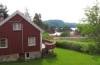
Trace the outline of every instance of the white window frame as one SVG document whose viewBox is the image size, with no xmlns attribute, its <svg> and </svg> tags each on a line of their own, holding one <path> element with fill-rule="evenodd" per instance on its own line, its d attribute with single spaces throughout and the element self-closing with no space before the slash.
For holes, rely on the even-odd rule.
<svg viewBox="0 0 100 65">
<path fill-rule="evenodd" d="M 13 24 L 13 31 L 18 31 L 22 30 L 22 24 L 17 22 L 16 22 L 14 23 Z"/>
<path fill-rule="evenodd" d="M 0 48 L 8 48 L 8 39 L 6 38 L 1 38 L 0 41 L 0 45 L 1 45 L 1 40 L 4 39 L 5 39 L 5 47 L 2 47 L 0 46 Z"/>
<path fill-rule="evenodd" d="M 34 36 L 30 36 L 29 38 L 28 36 L 28 46 L 35 46 L 36 44 L 36 38 Z"/>
</svg>

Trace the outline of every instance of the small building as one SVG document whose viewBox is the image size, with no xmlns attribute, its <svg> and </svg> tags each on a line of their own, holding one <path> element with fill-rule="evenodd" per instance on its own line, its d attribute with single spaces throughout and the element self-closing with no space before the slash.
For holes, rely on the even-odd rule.
<svg viewBox="0 0 100 65">
<path fill-rule="evenodd" d="M 33 58 L 37 58 L 41 57 L 42 47 L 41 48 L 42 44 L 42 34 L 43 30 L 36 25 L 31 21 L 22 13 L 19 11 L 14 12 L 11 16 L 10 16 L 4 20 L 2 21 L 0 21 L 0 62 L 3 61 L 14 61 L 20 58 L 29 59 Z M 0 18 L 1 20 L 3 19 L 1 18 Z"/>
<path fill-rule="evenodd" d="M 52 34 L 48 34 L 51 36 L 60 36 L 62 32 L 57 32 L 56 30 L 56 32 Z"/>
</svg>

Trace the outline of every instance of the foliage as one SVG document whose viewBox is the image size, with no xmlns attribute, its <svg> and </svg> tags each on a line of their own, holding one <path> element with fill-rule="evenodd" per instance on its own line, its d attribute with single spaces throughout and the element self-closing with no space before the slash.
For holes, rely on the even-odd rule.
<svg viewBox="0 0 100 65">
<path fill-rule="evenodd" d="M 59 30 L 57 31 L 64 32 L 69 32 L 70 30 L 70 28 L 66 25 L 62 26 L 64 27 L 59 28 Z"/>
<path fill-rule="evenodd" d="M 89 40 L 88 42 L 82 42 L 84 41 L 79 42 L 79 41 L 65 40 L 61 41 L 59 39 L 56 43 L 56 45 L 57 47 L 69 49 L 78 51 L 91 54 L 99 54 L 99 50 L 97 49 L 98 47 L 97 48 L 95 44 L 91 42 L 89 44 Z"/>
<path fill-rule="evenodd" d="M 67 32 L 62 32 L 60 36 L 63 37 L 65 37 L 69 36 L 69 31 L 65 31 Z"/>
<path fill-rule="evenodd" d="M 43 23 L 43 21 L 41 19 L 41 14 L 35 13 L 35 15 L 33 19 L 33 22 L 45 31 L 47 31 L 49 27 L 48 26 L 47 24 Z"/>
<path fill-rule="evenodd" d="M 65 27 L 65 25 L 64 21 L 60 20 L 48 20 L 44 22 L 49 25 L 49 27 L 62 28 L 64 25 Z"/>
<path fill-rule="evenodd" d="M 39 26 L 40 27 L 42 27 L 42 23 L 43 25 L 41 18 L 41 14 L 35 13 L 35 15 L 33 19 L 33 22 Z"/>
<path fill-rule="evenodd" d="M 65 42 L 56 42 L 56 46 L 61 48 L 72 49 L 73 45 L 74 46 L 72 43 L 65 41 L 67 42 L 63 41 Z M 73 50 L 74 50 L 74 49 L 73 48 Z"/>
<path fill-rule="evenodd" d="M 93 39 L 98 40 L 99 37 L 100 39 L 100 34 L 99 36 L 100 28 L 99 30 L 100 26 L 100 7 L 98 5 L 98 1 L 96 4 L 91 7 L 87 8 L 85 11 L 86 18 L 82 19 L 84 20 L 81 20 L 87 24 L 78 24 L 78 26 L 77 26 L 79 31 L 83 34 L 88 35 L 90 37 L 95 38 Z"/>
<path fill-rule="evenodd" d="M 61 32 L 65 31 L 70 30 L 70 29 L 66 23 L 64 21 L 60 20 L 49 20 L 42 22 L 47 25 L 48 25 L 49 29 L 49 33 L 50 32 L 54 33 L 55 31 L 55 30 L 59 32 Z"/>
<path fill-rule="evenodd" d="M 91 7 L 87 8 L 85 11 L 86 18 L 84 18 L 83 22 L 85 22 L 89 25 L 82 26 L 84 27 L 81 26 L 82 31 L 81 29 L 80 31 L 88 35 L 88 37 L 92 38 L 95 42 L 96 44 L 95 48 L 96 46 L 96 50 L 99 50 L 100 52 L 100 28 L 99 30 L 100 26 L 100 8 L 98 4 L 98 1 L 96 4 Z M 100 53 L 99 51 L 98 53 Z"/>
<path fill-rule="evenodd" d="M 43 40 L 52 40 L 54 38 L 52 36 L 48 36 L 50 35 L 46 32 L 45 31 L 42 35 Z"/>
<path fill-rule="evenodd" d="M 96 41 L 97 42 L 100 38 L 100 28 L 99 30 L 100 26 L 100 8 L 97 3 L 96 5 L 95 3 L 95 5 L 91 7 L 86 9 L 85 12 L 86 17 L 83 21 L 88 23 L 89 24 L 85 27 L 84 28 L 89 31 L 86 31 L 86 34 L 90 36 L 88 37 L 91 37 L 95 39 Z M 87 32 L 88 32 L 88 33 L 87 34 Z"/>
<path fill-rule="evenodd" d="M 66 25 L 63 26 L 63 31 L 69 30 L 68 26 Z"/>
<path fill-rule="evenodd" d="M 66 27 L 72 28 L 76 28 L 76 23 L 72 23 L 66 22 L 62 20 L 55 19 L 53 20 L 49 20 L 43 21 L 48 24 L 50 28 L 51 27 L 61 28 L 66 25 L 68 26 Z"/>
<path fill-rule="evenodd" d="M 79 34 L 80 32 L 82 36 L 89 36 L 92 31 L 93 33 L 93 26 L 92 26 L 89 24 L 78 24 L 77 26 Z"/>
<path fill-rule="evenodd" d="M 73 42 L 61 41 L 63 42 L 57 41 L 56 44 L 57 47 L 69 49 L 74 50 L 81 51 L 81 47 L 83 47 L 79 44 L 75 44 L 77 43 Z"/>
<path fill-rule="evenodd" d="M 0 5 L 0 15 L 3 15 L 4 17 L 4 19 L 8 17 L 7 11 L 8 13 L 7 7 L 1 4 Z"/>
</svg>

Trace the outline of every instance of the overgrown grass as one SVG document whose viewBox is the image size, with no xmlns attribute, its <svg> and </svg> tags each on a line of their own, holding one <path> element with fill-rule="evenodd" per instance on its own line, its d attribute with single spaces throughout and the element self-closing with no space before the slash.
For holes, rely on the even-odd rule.
<svg viewBox="0 0 100 65">
<path fill-rule="evenodd" d="M 56 57 L 49 57 L 45 58 L 41 59 L 43 58 L 39 59 L 31 60 L 24 62 L 14 62 L 0 63 L 0 65 L 100 65 L 100 56 L 94 56 L 86 54 L 80 53 L 75 51 L 69 50 L 58 48 L 55 49 Z"/>
</svg>

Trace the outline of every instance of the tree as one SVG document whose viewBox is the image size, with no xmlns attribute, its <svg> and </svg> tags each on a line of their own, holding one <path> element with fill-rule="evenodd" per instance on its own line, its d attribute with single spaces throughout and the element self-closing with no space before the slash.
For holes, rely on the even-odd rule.
<svg viewBox="0 0 100 65">
<path fill-rule="evenodd" d="M 49 41 L 53 40 L 53 37 L 49 35 L 49 33 L 48 32 L 44 32 L 43 34 L 42 32 L 42 36 L 43 40 L 49 40 Z"/>
<path fill-rule="evenodd" d="M 40 27 L 42 27 L 42 23 L 43 25 L 41 18 L 41 14 L 35 13 L 35 15 L 33 19 L 33 22 L 39 26 Z"/>
<path fill-rule="evenodd" d="M 7 11 L 8 13 L 7 7 L 1 4 L 0 5 L 0 15 L 3 15 L 4 17 L 4 19 L 8 17 Z"/>
<path fill-rule="evenodd" d="M 86 26 L 90 28 L 88 29 L 89 31 L 89 36 L 92 37 L 93 37 L 97 42 L 99 37 L 100 39 L 100 28 L 99 30 L 100 26 L 100 8 L 97 3 L 96 5 L 95 3 L 95 5 L 85 10 L 85 13 L 86 17 L 83 21 L 88 23 L 88 26 Z M 86 27 L 85 29 L 87 29 Z"/>
<path fill-rule="evenodd" d="M 41 19 L 41 14 L 35 13 L 35 15 L 33 19 L 33 22 L 41 28 L 46 31 L 48 31 L 48 27 L 49 28 L 47 24 L 45 22 L 44 24 L 42 20 Z"/>
<path fill-rule="evenodd" d="M 77 24 L 78 31 L 81 35 L 82 36 L 90 36 L 90 34 L 92 31 L 93 30 L 91 25 L 89 24 Z"/>
<path fill-rule="evenodd" d="M 70 29 L 67 25 L 63 25 L 65 26 L 58 28 L 58 31 L 61 32 L 66 32 L 67 30 L 67 33 Z"/>
<path fill-rule="evenodd" d="M 60 36 L 63 37 L 67 37 L 71 34 L 70 33 L 66 31 L 67 32 L 62 32 Z"/>
<path fill-rule="evenodd" d="M 97 1 L 96 0 L 97 3 L 91 7 L 87 8 L 85 11 L 86 18 L 84 18 L 83 22 L 86 22 L 88 26 L 84 26 L 84 30 L 88 30 L 86 32 L 83 32 L 88 35 L 88 37 L 93 39 L 96 43 L 96 50 L 99 54 L 100 52 L 100 8 Z M 88 28 L 87 29 L 87 27 L 88 27 Z M 88 31 L 88 34 L 87 32 Z"/>
</svg>

